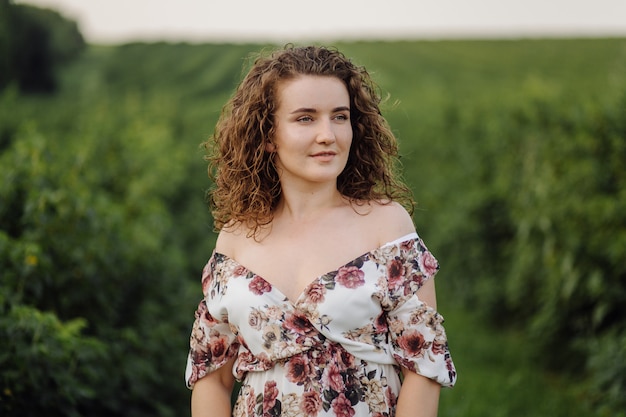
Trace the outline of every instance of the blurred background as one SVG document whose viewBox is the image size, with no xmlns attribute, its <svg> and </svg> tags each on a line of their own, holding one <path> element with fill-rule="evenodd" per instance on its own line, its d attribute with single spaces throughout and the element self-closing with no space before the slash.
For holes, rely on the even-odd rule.
<svg viewBox="0 0 626 417">
<path fill-rule="evenodd" d="M 388 99 L 382 108 L 400 142 L 404 175 L 419 202 L 414 218 L 419 232 L 443 265 L 437 279 L 440 312 L 445 316 L 450 346 L 460 376 L 456 388 L 442 391 L 440 417 L 507 416 L 626 416 L 626 17 L 626 3 L 620 0 L 527 2 L 481 0 L 429 2 L 334 2 L 322 0 L 315 3 L 181 0 L 177 2 L 53 0 L 23 1 L 0 0 L 0 415 L 5 416 L 189 416 L 189 395 L 183 376 L 193 315 L 201 295 L 200 274 L 216 239 L 204 197 L 210 185 L 200 145 L 211 134 L 222 107 L 240 80 L 250 54 L 290 42 L 334 45 L 371 73 Z"/>
</svg>

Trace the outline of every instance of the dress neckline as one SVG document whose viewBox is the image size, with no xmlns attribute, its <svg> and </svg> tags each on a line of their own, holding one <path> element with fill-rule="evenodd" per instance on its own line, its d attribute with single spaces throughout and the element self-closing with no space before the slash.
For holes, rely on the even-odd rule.
<svg viewBox="0 0 626 417">
<path fill-rule="evenodd" d="M 390 246 L 400 246 L 404 245 L 408 242 L 413 241 L 417 242 L 419 239 L 418 233 L 413 232 L 395 240 L 386 243 L 376 248 L 370 250 L 348 261 L 336 268 L 328 271 L 311 279 L 297 295 L 296 299 L 292 300 L 277 286 L 269 280 L 254 271 L 234 258 L 213 249 L 212 259 L 215 259 L 216 255 L 223 259 L 224 262 L 228 261 L 238 266 L 243 268 L 254 276 L 271 286 L 273 292 L 277 293 L 294 307 L 300 303 L 309 288 L 325 276 L 337 272 L 355 262 L 361 259 L 368 257 L 372 254 Z"/>
</svg>

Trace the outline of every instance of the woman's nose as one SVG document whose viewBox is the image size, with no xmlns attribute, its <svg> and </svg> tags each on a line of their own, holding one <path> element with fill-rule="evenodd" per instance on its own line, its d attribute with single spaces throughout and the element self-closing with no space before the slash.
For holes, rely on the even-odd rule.
<svg viewBox="0 0 626 417">
<path fill-rule="evenodd" d="M 321 121 L 319 125 L 320 126 L 317 137 L 317 141 L 320 143 L 331 143 L 335 141 L 336 137 L 335 132 L 332 125 L 332 123 L 329 119 L 328 121 Z"/>
</svg>

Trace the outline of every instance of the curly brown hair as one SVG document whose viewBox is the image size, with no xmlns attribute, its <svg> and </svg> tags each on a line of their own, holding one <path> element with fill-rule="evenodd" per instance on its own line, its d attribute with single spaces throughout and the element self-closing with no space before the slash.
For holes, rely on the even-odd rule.
<svg viewBox="0 0 626 417">
<path fill-rule="evenodd" d="M 215 184 L 208 194 L 216 229 L 243 224 L 250 228 L 250 235 L 256 235 L 260 228 L 273 220 L 273 212 L 281 197 L 281 187 L 273 159 L 275 154 L 266 150 L 275 133 L 274 114 L 278 107 L 277 96 L 277 83 L 302 75 L 331 76 L 342 80 L 346 86 L 350 97 L 350 118 L 353 131 L 353 139 L 346 167 L 339 176 L 337 182 L 338 191 L 354 204 L 364 204 L 370 201 L 398 201 L 412 214 L 414 205 L 409 188 L 401 181 L 397 172 L 398 158 L 398 144 L 380 110 L 381 97 L 377 87 L 364 67 L 355 65 L 336 49 L 314 46 L 299 47 L 288 45 L 267 55 L 259 54 L 247 74 L 223 109 L 212 137 L 204 144 L 208 151 L 209 173 Z"/>
</svg>

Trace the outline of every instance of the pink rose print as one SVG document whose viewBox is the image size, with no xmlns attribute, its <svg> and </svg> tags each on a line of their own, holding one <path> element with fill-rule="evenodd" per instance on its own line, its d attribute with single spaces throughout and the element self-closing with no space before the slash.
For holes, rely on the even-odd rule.
<svg viewBox="0 0 626 417">
<path fill-rule="evenodd" d="M 400 247 L 402 251 L 408 251 L 412 250 L 413 247 L 415 242 L 413 239 L 412 239 L 401 242 Z"/>
<path fill-rule="evenodd" d="M 350 402 L 343 393 L 340 393 L 338 397 L 333 400 L 331 405 L 334 412 L 338 417 L 352 417 L 355 415 L 355 411 L 352 406 Z"/>
<path fill-rule="evenodd" d="M 199 378 L 203 377 L 206 373 L 206 367 L 204 363 L 197 362 L 197 358 L 193 358 L 193 362 L 192 371 L 191 375 L 189 379 L 189 385 L 192 385 L 196 383 Z"/>
<path fill-rule="evenodd" d="M 247 275 L 248 271 L 247 268 L 241 265 L 237 265 L 234 269 L 233 271 L 233 275 L 236 276 L 243 276 Z"/>
<path fill-rule="evenodd" d="M 308 391 L 303 394 L 301 402 L 300 407 L 303 412 L 307 417 L 312 416 L 316 416 L 322 407 L 322 400 L 318 392 L 314 391 Z"/>
<path fill-rule="evenodd" d="M 304 355 L 299 355 L 291 358 L 288 363 L 287 370 L 287 378 L 292 382 L 298 385 L 304 384 L 308 378 L 314 374 L 314 370 L 310 364 L 308 359 Z"/>
<path fill-rule="evenodd" d="M 255 401 L 256 398 L 254 390 L 251 386 L 249 389 L 248 395 L 246 397 L 246 401 L 247 415 L 252 416 L 254 415 Z"/>
<path fill-rule="evenodd" d="M 316 354 L 310 357 L 312 363 L 314 367 L 325 368 L 332 359 L 332 354 L 330 346 L 328 349 L 319 351 L 314 353 Z"/>
<path fill-rule="evenodd" d="M 428 343 L 426 343 L 424 338 L 422 334 L 416 330 L 410 330 L 401 335 L 397 340 L 398 345 L 405 351 L 408 356 L 415 357 L 422 357 L 425 349 L 428 348 Z"/>
<path fill-rule="evenodd" d="M 388 329 L 387 320 L 387 316 L 384 312 L 378 316 L 374 322 L 374 327 L 377 333 L 383 333 L 387 331 Z"/>
<path fill-rule="evenodd" d="M 397 402 L 397 397 L 396 395 L 391 388 L 392 387 L 387 387 L 385 391 L 385 395 L 386 395 L 389 406 L 393 408 L 394 407 L 396 406 Z"/>
<path fill-rule="evenodd" d="M 324 296 L 326 292 L 326 287 L 322 283 L 316 282 L 308 287 L 306 291 L 306 297 L 309 302 L 314 303 L 320 303 L 324 301 Z"/>
<path fill-rule="evenodd" d="M 354 366 L 354 361 L 355 357 L 347 351 L 346 350 L 342 348 L 343 349 L 339 349 L 339 354 L 337 358 L 337 364 L 345 369 L 347 369 L 353 366 Z"/>
<path fill-rule="evenodd" d="M 276 386 L 276 381 L 272 381 L 265 382 L 263 397 L 263 415 L 269 415 L 269 412 L 275 405 L 279 392 Z"/>
<path fill-rule="evenodd" d="M 211 359 L 212 363 L 221 363 L 225 359 L 228 352 L 229 345 L 229 341 L 228 337 L 224 335 L 220 335 L 219 337 L 211 337 L 209 343 L 210 348 L 211 352 Z"/>
<path fill-rule="evenodd" d="M 347 288 L 353 289 L 362 286 L 364 283 L 364 272 L 355 266 L 346 266 L 348 267 L 343 267 L 338 270 L 336 278 L 337 282 Z"/>
<path fill-rule="evenodd" d="M 404 284 L 404 295 L 414 294 L 416 291 L 420 289 L 426 280 L 426 275 L 418 271 L 418 272 L 411 274 L 408 280 Z"/>
<path fill-rule="evenodd" d="M 285 313 L 284 327 L 299 335 L 305 335 L 310 334 L 314 330 L 311 324 L 308 319 L 304 316 L 300 314 L 296 313 Z"/>
<path fill-rule="evenodd" d="M 345 386 L 344 383 L 343 378 L 338 367 L 334 364 L 327 367 L 327 383 L 329 387 L 335 391 L 339 392 L 343 391 Z"/>
<path fill-rule="evenodd" d="M 392 259 L 389 263 L 387 267 L 387 272 L 388 276 L 389 286 L 392 289 L 398 288 L 401 284 L 404 278 L 406 270 L 404 264 L 401 260 L 397 259 Z"/>
<path fill-rule="evenodd" d="M 249 287 L 250 291 L 256 295 L 262 295 L 263 293 L 270 292 L 272 288 L 271 284 L 259 276 L 255 276 L 251 281 Z"/>
<path fill-rule="evenodd" d="M 426 276 L 433 276 L 437 271 L 439 267 L 436 258 L 428 251 L 424 251 L 419 255 L 418 260 L 419 266 Z"/>
</svg>

